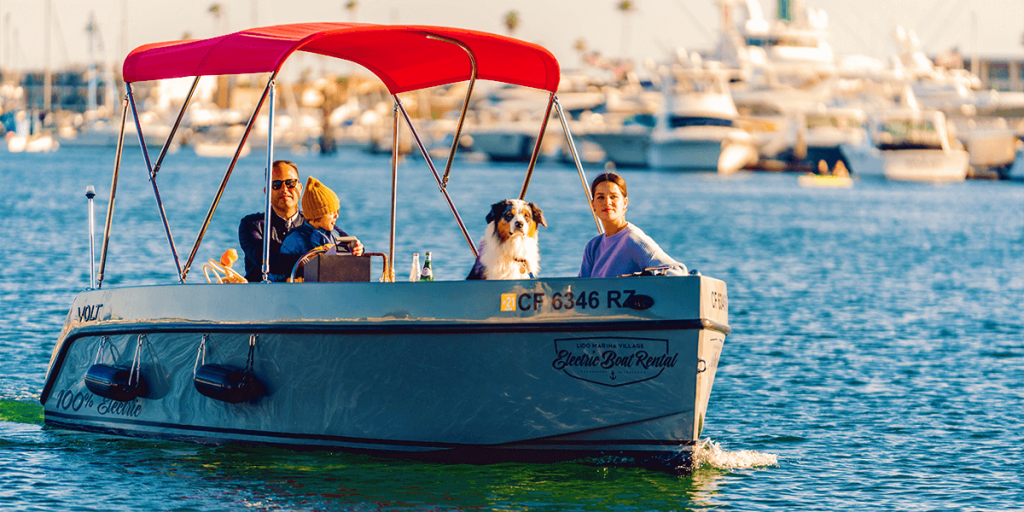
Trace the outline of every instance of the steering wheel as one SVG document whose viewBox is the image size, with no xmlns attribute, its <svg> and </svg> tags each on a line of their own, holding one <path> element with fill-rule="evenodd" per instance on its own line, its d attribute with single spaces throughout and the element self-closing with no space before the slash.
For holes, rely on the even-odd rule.
<svg viewBox="0 0 1024 512">
<path fill-rule="evenodd" d="M 305 264 L 319 254 L 325 254 L 329 249 L 329 247 L 321 246 L 307 251 L 294 265 L 287 282 L 295 282 L 295 277 L 299 269 L 304 267 Z"/>
</svg>

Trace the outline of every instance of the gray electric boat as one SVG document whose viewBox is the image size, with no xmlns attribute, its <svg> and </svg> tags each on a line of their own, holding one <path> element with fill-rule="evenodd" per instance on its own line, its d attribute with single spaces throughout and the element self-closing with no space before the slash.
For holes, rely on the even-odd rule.
<svg viewBox="0 0 1024 512">
<path fill-rule="evenodd" d="M 319 23 L 263 27 L 206 40 L 159 43 L 136 48 L 125 60 L 126 94 L 121 118 L 137 113 L 131 83 L 177 77 L 268 72 L 272 73 L 184 266 L 171 242 L 171 252 L 179 271 L 178 281 L 164 285 L 104 288 L 103 277 L 123 141 L 118 146 L 98 272 L 91 272 L 91 287 L 76 298 L 54 349 L 41 396 L 47 426 L 212 444 L 260 444 L 465 462 L 545 461 L 601 457 L 685 469 L 701 432 L 721 350 L 729 330 L 726 284 L 704 275 L 667 276 L 654 269 L 637 276 L 614 278 L 547 278 L 507 281 L 394 282 L 395 215 L 381 278 L 339 282 L 187 284 L 189 269 L 258 112 L 265 103 L 273 120 L 276 72 L 292 52 L 303 51 L 357 62 L 378 75 L 395 98 L 395 127 L 403 116 L 473 252 L 477 251 L 445 189 L 457 143 L 453 143 L 443 176 L 433 165 L 397 93 L 469 80 L 464 115 L 477 78 L 549 91 L 548 113 L 555 108 L 584 186 L 581 207 L 590 209 L 586 179 L 556 95 L 560 73 L 555 57 L 539 46 L 494 34 L 438 27 Z M 169 142 L 153 164 L 138 123 L 136 127 L 159 205 L 156 174 Z M 525 196 L 549 115 L 542 122 L 520 197 Z M 301 260 L 327 268 L 339 259 L 312 252 Z M 272 120 L 266 166 L 274 160 Z"/>
</svg>

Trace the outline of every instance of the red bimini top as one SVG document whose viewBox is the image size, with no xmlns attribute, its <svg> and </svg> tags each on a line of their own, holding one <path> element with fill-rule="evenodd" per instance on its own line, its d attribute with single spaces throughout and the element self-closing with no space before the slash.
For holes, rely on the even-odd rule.
<svg viewBox="0 0 1024 512">
<path fill-rule="evenodd" d="M 471 50 L 478 65 L 478 78 L 556 92 L 560 78 L 560 68 L 554 56 L 543 47 L 504 36 L 464 29 L 426 26 L 401 26 L 348 23 L 304 23 L 255 28 L 209 39 L 176 41 L 144 45 L 133 50 L 124 60 L 123 77 L 128 82 L 195 76 L 276 72 L 292 53 L 299 50 L 350 61 L 361 65 L 377 75 L 392 94 L 463 81 L 471 79 L 470 57 L 459 46 L 432 36 L 438 36 L 460 42 Z"/>
</svg>

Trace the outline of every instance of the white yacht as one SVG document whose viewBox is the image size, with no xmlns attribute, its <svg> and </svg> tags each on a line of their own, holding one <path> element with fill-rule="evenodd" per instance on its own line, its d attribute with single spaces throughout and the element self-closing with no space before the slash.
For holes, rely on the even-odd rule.
<svg viewBox="0 0 1024 512">
<path fill-rule="evenodd" d="M 605 155 L 605 159 L 618 167 L 648 167 L 648 154 L 651 132 L 655 123 L 655 116 L 642 113 L 627 118 L 620 126 L 588 131 L 585 135 L 586 139 L 598 145 Z"/>
<path fill-rule="evenodd" d="M 728 89 L 725 73 L 694 71 L 676 73 L 676 84 L 665 96 L 665 104 L 650 135 L 648 151 L 648 163 L 651 168 L 664 169 L 716 171 L 724 174 L 733 173 L 746 166 L 757 162 L 758 154 L 750 134 L 737 125 L 738 113 Z"/>
<path fill-rule="evenodd" d="M 758 73 L 772 85 L 801 85 L 809 81 L 834 74 L 836 70 L 834 53 L 827 41 L 827 15 L 823 10 L 807 8 L 802 0 L 780 0 L 777 19 L 771 22 L 765 19 L 759 0 L 718 0 L 721 16 L 722 36 L 715 57 L 737 70 L 746 81 Z"/>
<path fill-rule="evenodd" d="M 873 128 L 872 138 L 876 147 L 881 151 L 884 177 L 892 180 L 941 182 L 966 180 L 970 157 L 960 142 L 950 135 L 944 114 L 936 110 L 903 109 L 886 112 L 880 116 L 878 122 Z M 864 176 L 865 172 L 854 169 L 854 173 Z"/>
<path fill-rule="evenodd" d="M 1008 123 L 1006 117 L 1017 118 L 1024 109 L 1024 94 L 982 89 L 980 78 L 965 69 L 949 69 L 938 66 L 921 49 L 921 43 L 914 32 L 899 26 L 892 35 L 900 50 L 898 58 L 894 60 L 896 70 L 906 82 L 907 94 L 912 94 L 914 103 L 922 108 L 942 111 L 956 129 L 950 134 L 960 140 L 969 154 L 969 165 L 973 171 L 981 173 L 987 172 L 1006 173 L 1015 160 L 1017 148 L 1017 133 Z"/>
<path fill-rule="evenodd" d="M 7 138 L 7 150 L 12 153 L 21 152 L 35 153 L 56 151 L 59 147 L 59 144 L 50 133 L 39 133 L 32 135 L 12 135 Z"/>
</svg>

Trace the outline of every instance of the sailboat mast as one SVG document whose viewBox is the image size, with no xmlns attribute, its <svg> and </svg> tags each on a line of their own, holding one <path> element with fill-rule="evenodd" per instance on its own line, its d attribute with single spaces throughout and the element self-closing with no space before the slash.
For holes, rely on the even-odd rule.
<svg viewBox="0 0 1024 512">
<path fill-rule="evenodd" d="M 89 21 L 86 28 L 89 36 L 89 54 L 88 77 L 87 111 L 95 111 L 97 107 L 96 103 L 97 87 L 97 76 L 95 50 L 96 25 L 95 20 L 94 13 L 90 12 Z"/>
<path fill-rule="evenodd" d="M 44 70 L 43 109 L 44 113 L 49 113 L 51 109 L 51 78 L 50 49 L 51 11 L 52 7 L 51 0 L 46 0 L 45 13 L 44 42 Z"/>
</svg>

